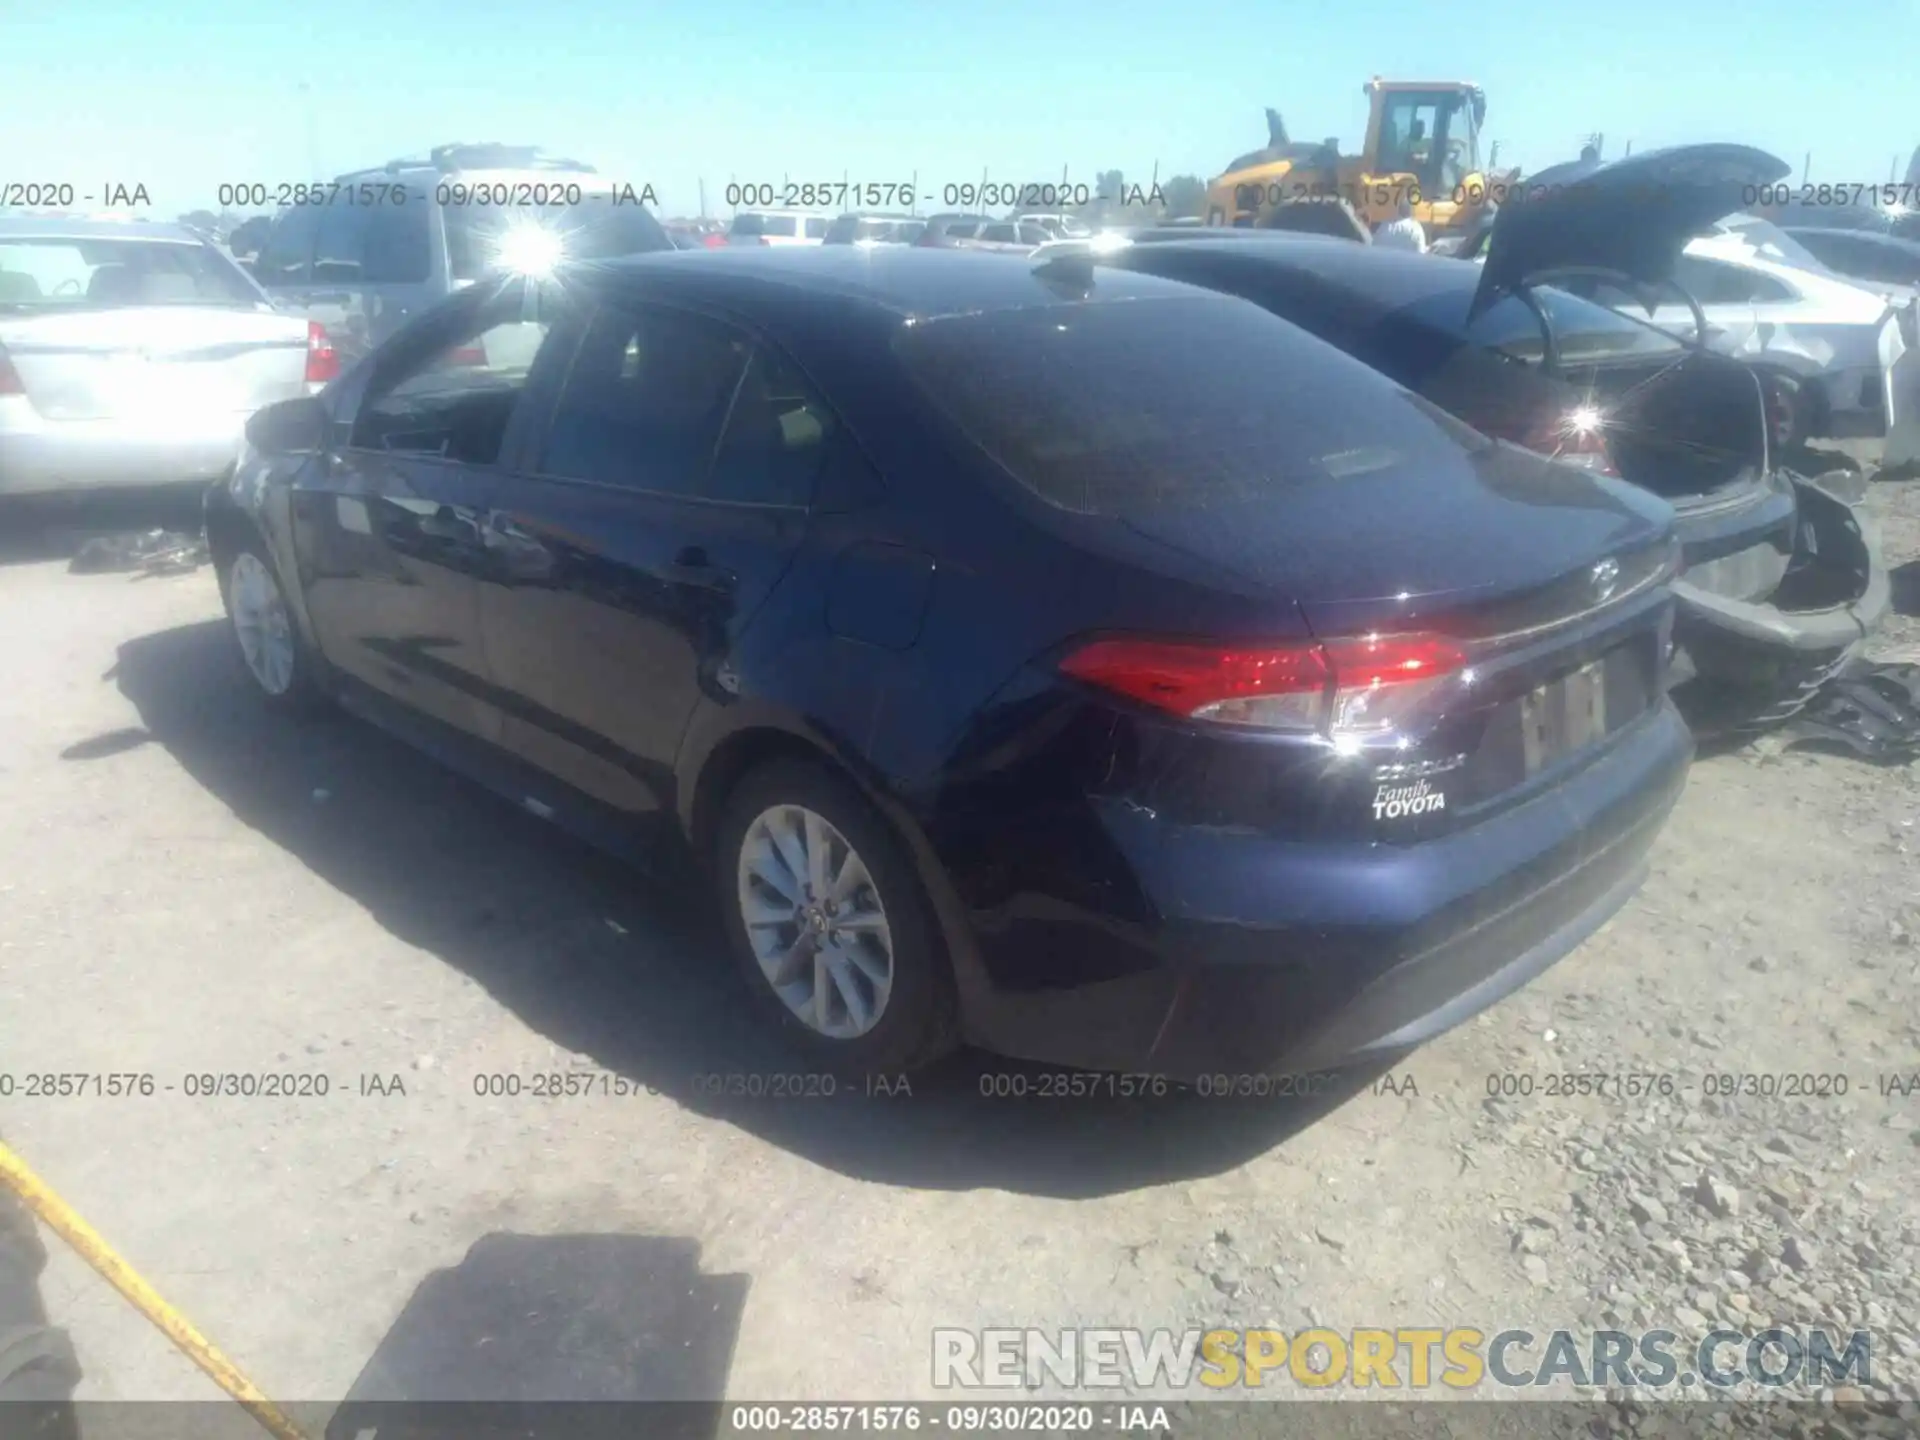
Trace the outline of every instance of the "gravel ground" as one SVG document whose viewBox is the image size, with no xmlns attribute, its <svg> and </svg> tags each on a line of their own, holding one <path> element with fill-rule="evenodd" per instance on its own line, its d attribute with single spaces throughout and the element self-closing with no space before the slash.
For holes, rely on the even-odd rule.
<svg viewBox="0 0 1920 1440">
<path fill-rule="evenodd" d="M 254 705 L 228 652 L 211 577 L 73 576 L 34 536 L 0 541 L 0 795 L 0 1073 L 133 1072 L 176 1087 L 149 1097 L 0 1098 L 0 1133 L 271 1394 L 297 1400 L 487 1383 L 447 1358 L 474 1315 L 567 1312 L 569 1366 L 523 1382 L 537 1391 L 687 1393 L 761 1399 L 928 1397 L 935 1326 L 1451 1326 L 1754 1332 L 1775 1321 L 1873 1332 L 1869 1397 L 1909 1407 L 1884 1423 L 1911 1430 L 1920 1400 L 1920 766 L 1879 770 L 1844 756 L 1752 748 L 1701 760 L 1640 898 L 1566 963 L 1341 1104 L 983 1100 L 981 1078 L 1017 1068 L 970 1056 L 903 1095 L 743 1101 L 715 1097 L 699 1076 L 788 1069 L 744 1018 L 706 916 L 350 722 L 275 724 Z M 94 1275 L 57 1244 L 44 1288 L 86 1366 L 88 1399 L 206 1399 L 215 1391 Z M 1881 648 L 1920 645 L 1920 482 L 1874 487 L 1901 605 Z M 327 1075 L 327 1097 L 188 1099 L 188 1074 L 266 1071 Z M 601 1091 L 558 1101 L 475 1093 L 493 1076 L 584 1076 Z M 1549 1094 L 1553 1075 L 1641 1076 L 1595 1094 Z M 1779 1095 L 1775 1076 L 1813 1076 L 1816 1096 Z M 1623 1406 L 1614 1421 L 1650 1434 L 1655 1419 Z M 1822 1435 L 1829 1420 L 1798 1415 L 1784 1429 Z"/>
</svg>

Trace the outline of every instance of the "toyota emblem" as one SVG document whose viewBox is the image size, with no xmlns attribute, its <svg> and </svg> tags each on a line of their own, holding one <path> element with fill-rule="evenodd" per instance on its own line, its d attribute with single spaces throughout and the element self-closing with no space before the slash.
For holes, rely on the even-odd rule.
<svg viewBox="0 0 1920 1440">
<path fill-rule="evenodd" d="M 1603 603 L 1612 597 L 1617 587 L 1620 573 L 1620 566 L 1614 558 L 1607 558 L 1595 564 L 1590 571 L 1590 580 L 1594 598 L 1597 603 Z"/>
</svg>

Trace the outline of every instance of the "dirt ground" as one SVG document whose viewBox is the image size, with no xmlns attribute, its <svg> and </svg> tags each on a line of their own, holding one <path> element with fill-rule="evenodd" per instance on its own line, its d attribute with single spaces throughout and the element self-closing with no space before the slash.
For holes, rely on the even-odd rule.
<svg viewBox="0 0 1920 1440">
<path fill-rule="evenodd" d="M 905 1094 L 750 1100 L 717 1097 L 704 1077 L 792 1070 L 746 1018 L 706 916 L 350 720 L 281 724 L 255 704 L 231 654 L 211 576 L 76 576 L 34 536 L 13 535 L 0 579 L 0 1075 L 1 1135 L 270 1394 L 298 1401 L 402 1391 L 476 1393 L 527 1360 L 530 1393 L 619 1391 L 767 1399 L 931 1397 L 931 1330 L 988 1325 L 1670 1326 L 1682 1333 L 1796 1320 L 1874 1332 L 1873 1391 L 1920 1400 L 1920 1097 L 1887 1092 L 1886 1079 L 1920 1072 L 1920 766 L 1881 770 L 1844 756 L 1745 750 L 1701 760 L 1640 898 L 1567 962 L 1327 1114 L 1280 1103 L 983 1099 L 981 1078 L 1013 1067 L 972 1055 Z M 216 1399 L 213 1387 L 62 1245 L 44 1287 L 85 1366 L 87 1399 Z M 1874 487 L 1901 607 L 1882 644 L 1920 644 L 1920 482 Z M 1489 1099 L 1494 1089 L 1572 1070 L 1672 1075 L 1674 1096 Z M 1815 1099 L 1706 1096 L 1705 1075 L 1841 1074 L 1848 1092 Z M 49 1072 L 154 1076 L 154 1094 L 25 1099 L 26 1076 Z M 198 1097 L 196 1075 L 325 1076 L 326 1094 Z M 585 1077 L 587 1094 L 534 1099 L 539 1074 Z M 564 1330 L 563 1368 L 533 1353 Z"/>
</svg>

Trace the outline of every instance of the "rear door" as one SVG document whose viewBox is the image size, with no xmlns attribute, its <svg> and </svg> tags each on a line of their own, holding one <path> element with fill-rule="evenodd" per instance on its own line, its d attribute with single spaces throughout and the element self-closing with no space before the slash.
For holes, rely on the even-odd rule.
<svg viewBox="0 0 1920 1440">
<path fill-rule="evenodd" d="M 487 558 L 481 529 L 499 484 L 501 462 L 522 425 L 529 367 L 488 365 L 488 340 L 522 331 L 514 352 L 532 351 L 547 322 L 529 317 L 517 292 L 487 300 L 477 294 L 452 306 L 377 361 L 351 420 L 323 464 L 306 467 L 294 493 L 296 556 L 308 610 L 325 657 L 340 670 L 394 700 L 456 729 L 497 741 L 501 723 L 479 634 L 477 578 Z"/>
<path fill-rule="evenodd" d="M 835 430 L 832 418 L 789 364 L 743 330 L 698 314 L 646 305 L 603 308 L 586 326 L 542 436 L 490 519 L 493 571 L 482 600 L 487 651 L 512 713 L 508 742 L 522 755 L 585 793 L 628 812 L 651 812 L 665 804 L 679 742 L 702 691 L 724 690 L 731 647 L 784 573 L 803 534 L 812 481 Z"/>
</svg>

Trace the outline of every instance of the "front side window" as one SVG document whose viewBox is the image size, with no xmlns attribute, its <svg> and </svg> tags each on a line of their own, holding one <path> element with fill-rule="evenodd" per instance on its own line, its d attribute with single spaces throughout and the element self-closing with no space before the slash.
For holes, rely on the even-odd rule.
<svg viewBox="0 0 1920 1440">
<path fill-rule="evenodd" d="M 485 306 L 463 326 L 376 380 L 356 417 L 350 443 L 356 448 L 430 456 L 478 466 L 497 462 L 511 416 L 527 386 L 530 370 L 550 328 L 546 320 L 528 319 L 518 299 Z"/>
<path fill-rule="evenodd" d="M 255 264 L 255 275 L 265 285 L 295 285 L 308 283 L 311 277 L 317 231 L 324 213 L 321 207 L 292 207 L 282 212 L 273 222 Z"/>
<path fill-rule="evenodd" d="M 557 403 L 537 470 L 541 474 L 670 495 L 692 495 L 702 489 L 750 355 L 752 342 L 738 331 L 704 318 L 671 311 L 603 309 L 588 325 Z"/>
</svg>

